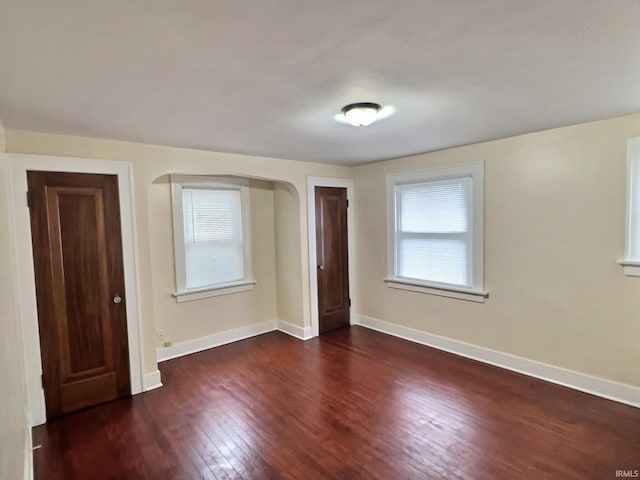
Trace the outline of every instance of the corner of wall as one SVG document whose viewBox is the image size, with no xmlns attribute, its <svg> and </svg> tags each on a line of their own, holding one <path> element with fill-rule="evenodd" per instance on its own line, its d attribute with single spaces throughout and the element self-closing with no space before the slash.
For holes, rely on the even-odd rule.
<svg viewBox="0 0 640 480">
<path fill-rule="evenodd" d="M 2 123 L 1 118 L 0 121 L 0 153 L 6 151 L 6 145 L 5 130 Z"/>
</svg>

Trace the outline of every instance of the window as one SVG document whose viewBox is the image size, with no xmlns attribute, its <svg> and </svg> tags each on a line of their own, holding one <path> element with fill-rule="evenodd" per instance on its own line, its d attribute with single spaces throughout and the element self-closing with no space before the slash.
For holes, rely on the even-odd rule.
<svg viewBox="0 0 640 480">
<path fill-rule="evenodd" d="M 634 276 L 640 276 L 640 137 L 628 139 L 627 148 L 627 216 L 626 227 L 625 258 L 618 261 L 624 268 L 625 275 Z"/>
<path fill-rule="evenodd" d="M 252 278 L 248 182 L 244 180 L 216 177 L 200 177 L 171 175 L 177 293 L 177 302 L 253 289 L 255 282 Z"/>
<path fill-rule="evenodd" d="M 387 176 L 388 203 L 389 249 L 388 277 L 384 279 L 390 287 L 483 302 L 487 294 L 483 289 L 483 162 L 395 174 Z"/>
</svg>

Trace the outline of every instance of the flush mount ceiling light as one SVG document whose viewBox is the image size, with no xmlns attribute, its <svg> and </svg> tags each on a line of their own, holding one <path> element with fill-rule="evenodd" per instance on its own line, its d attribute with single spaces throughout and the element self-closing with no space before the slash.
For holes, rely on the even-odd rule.
<svg viewBox="0 0 640 480">
<path fill-rule="evenodd" d="M 381 109 L 380 105 L 376 103 L 364 102 L 352 103 L 342 108 L 342 112 L 347 121 L 352 125 L 357 127 L 370 125 L 372 123 L 376 120 Z"/>
</svg>

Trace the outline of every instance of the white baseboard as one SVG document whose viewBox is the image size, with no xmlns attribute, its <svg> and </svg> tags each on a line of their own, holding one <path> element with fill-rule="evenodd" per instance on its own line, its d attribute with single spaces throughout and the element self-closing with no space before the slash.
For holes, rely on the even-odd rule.
<svg viewBox="0 0 640 480">
<path fill-rule="evenodd" d="M 209 349 L 272 331 L 276 330 L 277 324 L 277 320 L 273 320 L 260 323 L 244 326 L 214 334 L 174 344 L 168 347 L 157 349 L 157 361 L 161 362 L 175 358 Z"/>
<path fill-rule="evenodd" d="M 618 402 L 640 408 L 640 388 L 626 384 L 619 383 L 512 355 L 462 342 L 383 321 L 378 319 L 357 314 L 355 324 L 461 356 L 469 358 L 577 390 Z"/>
<path fill-rule="evenodd" d="M 277 320 L 277 330 L 302 340 L 307 340 L 313 337 L 312 336 L 311 327 L 301 327 L 281 320 Z"/>
<path fill-rule="evenodd" d="M 154 371 L 156 372 L 145 373 L 143 377 L 143 390 L 144 392 L 152 390 L 158 388 L 162 387 L 161 374 L 159 370 Z"/>
</svg>

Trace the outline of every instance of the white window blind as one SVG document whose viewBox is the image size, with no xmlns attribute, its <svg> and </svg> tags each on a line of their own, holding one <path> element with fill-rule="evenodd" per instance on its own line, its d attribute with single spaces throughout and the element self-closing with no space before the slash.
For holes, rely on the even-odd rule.
<svg viewBox="0 0 640 480">
<path fill-rule="evenodd" d="M 472 179 L 469 177 L 395 186 L 396 210 L 396 277 L 414 279 L 466 287 L 472 287 L 472 221 L 471 217 Z"/>
<path fill-rule="evenodd" d="M 484 289 L 483 228 L 484 166 L 482 161 L 470 163 L 436 167 L 422 170 L 400 172 L 387 175 L 388 235 L 388 274 L 384 281 L 392 288 L 443 296 L 483 303 L 488 294 Z"/>
<path fill-rule="evenodd" d="M 186 289 L 190 290 L 218 284 L 230 283 L 241 280 L 244 276 L 242 225 L 241 193 L 239 189 L 215 189 L 183 188 L 183 210 L 186 265 Z"/>
<path fill-rule="evenodd" d="M 256 282 L 253 278 L 252 267 L 250 220 L 250 197 L 248 180 L 229 177 L 171 175 L 176 281 L 176 290 L 175 295 L 177 302 L 197 300 L 209 297 L 252 290 Z"/>
</svg>

